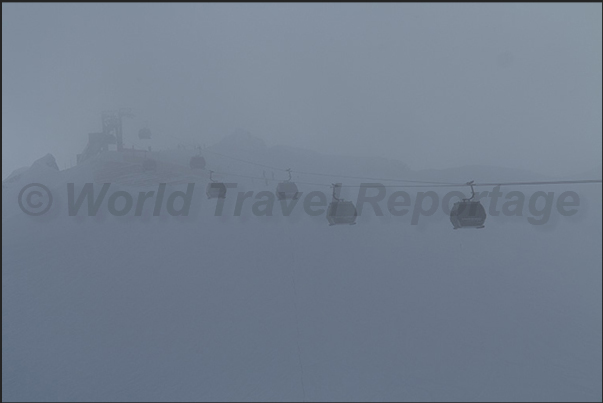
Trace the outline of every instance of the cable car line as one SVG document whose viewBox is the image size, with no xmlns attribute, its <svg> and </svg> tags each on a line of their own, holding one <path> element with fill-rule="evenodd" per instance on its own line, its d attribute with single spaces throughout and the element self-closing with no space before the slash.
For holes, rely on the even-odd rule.
<svg viewBox="0 0 603 403">
<path fill-rule="evenodd" d="M 499 183 L 501 182 L 495 183 L 482 183 L 474 184 L 474 186 L 512 186 L 535 185 L 545 185 L 568 184 L 575 184 L 598 183 L 602 183 L 602 180 L 567 180 L 563 181 L 546 181 L 524 182 L 513 182 Z"/>
<path fill-rule="evenodd" d="M 303 175 L 310 175 L 361 180 L 371 180 L 389 182 L 396 182 L 415 183 L 421 185 L 387 185 L 390 187 L 458 187 L 466 186 L 466 183 L 455 183 L 447 182 L 425 181 L 400 179 L 365 177 L 360 177 L 348 175 L 337 175 L 313 172 L 295 171 L 297 173 Z M 522 182 L 510 182 L 474 183 L 473 186 L 521 186 L 526 185 L 571 184 L 602 183 L 602 180 L 566 180 L 564 181 L 544 181 Z M 222 154 L 209 150 L 203 150 L 223 157 L 232 159 L 237 161 L 275 170 L 286 172 L 290 170 L 244 160 Z M 362 185 L 343 185 L 340 187 L 362 187 Z M 308 184 L 322 186 L 331 186 L 331 185 L 311 183 L 305 183 Z M 266 178 L 253 178 L 256 179 L 268 179 Z"/>
<path fill-rule="evenodd" d="M 370 180 L 392 182 L 401 182 L 414 183 L 427 184 L 450 185 L 461 185 L 447 182 L 420 181 L 416 180 L 394 179 L 383 178 L 367 177 L 359 177 L 347 175 L 341 175 L 318 173 L 314 172 L 296 171 L 296 173 L 304 175 L 309 175 L 330 177 L 351 179 L 364 180 Z M 279 168 L 268 165 L 253 162 L 229 156 L 209 150 L 205 149 L 204 152 L 212 153 L 220 156 L 249 164 L 271 169 L 281 171 L 288 171 L 288 169 Z"/>
<path fill-rule="evenodd" d="M 314 172 L 296 171 L 297 174 L 361 180 L 368 180 L 388 182 L 393 182 L 416 183 L 416 185 L 387 185 L 388 187 L 401 188 L 446 187 L 462 187 L 467 186 L 467 183 L 457 183 L 400 179 L 367 177 L 360 177 L 348 175 L 337 175 Z M 550 181 L 512 182 L 497 182 L 473 183 L 472 186 L 511 186 L 544 185 L 577 184 L 602 183 L 602 180 L 572 180 Z M 289 172 L 289 179 L 287 182 L 291 183 L 291 170 L 258 163 L 226 155 L 207 149 L 203 149 L 203 152 L 211 153 L 222 157 L 249 164 L 278 171 Z M 277 180 L 230 173 L 224 173 L 224 174 L 252 179 L 278 182 Z M 295 182 L 297 183 L 315 186 L 331 187 L 332 185 L 322 183 L 300 182 Z M 340 185 L 340 187 L 355 188 L 359 188 L 367 185 Z M 164 134 L 164 136 L 171 137 L 182 141 L 183 140 L 176 136 Z"/>
<path fill-rule="evenodd" d="M 231 176 L 240 177 L 262 181 L 278 182 L 282 182 L 276 179 L 273 179 L 258 177 L 246 175 L 238 174 L 226 172 L 222 172 L 223 175 L 227 175 Z M 296 181 L 296 183 L 313 186 L 316 186 L 331 187 L 331 185 L 324 184 L 322 183 L 318 183 L 304 182 Z"/>
<path fill-rule="evenodd" d="M 296 171 L 297 173 L 305 175 L 309 175 L 331 177 L 337 177 L 349 179 L 368 180 L 395 182 L 417 183 L 426 184 L 452 184 L 447 182 L 421 181 L 415 180 L 393 179 L 384 178 L 364 177 L 359 177 L 347 175 L 338 175 L 310 172 Z M 207 149 L 203 149 L 203 152 L 211 153 L 222 157 L 249 164 L 253 165 L 278 171 L 286 172 L 287 169 L 275 167 L 273 166 L 250 161 L 239 158 L 226 155 Z M 169 137 L 177 138 L 173 136 L 169 136 Z"/>
<path fill-rule="evenodd" d="M 501 186 L 545 185 L 568 184 L 579 184 L 598 183 L 602 183 L 602 180 L 569 180 L 565 181 L 546 181 L 524 182 L 503 182 L 481 183 L 474 183 L 473 186 L 486 186 L 490 187 Z M 445 184 L 423 185 L 387 185 L 387 187 L 398 188 L 418 188 L 425 187 L 429 188 L 436 187 L 462 187 L 467 186 L 467 183 L 458 183 L 456 184 Z M 367 185 L 342 185 L 342 187 L 357 188 L 365 187 Z"/>
<path fill-rule="evenodd" d="M 351 179 L 366 180 L 371 180 L 393 182 L 406 182 L 410 183 L 433 184 L 450 185 L 453 183 L 445 182 L 421 181 L 416 180 L 394 179 L 379 178 L 369 177 L 358 177 L 346 175 L 337 175 L 317 173 L 297 171 L 296 172 L 300 174 L 321 176 L 334 177 Z"/>
<path fill-rule="evenodd" d="M 481 183 L 474 183 L 473 187 L 482 186 L 513 186 L 536 185 L 576 184 L 602 183 L 602 180 L 570 180 L 568 181 L 548 181 L 526 182 L 503 182 Z M 467 186 L 467 183 L 455 183 L 451 184 L 416 185 L 386 185 L 386 187 L 395 188 L 415 188 L 456 187 L 463 187 Z M 221 174 L 258 180 L 262 181 L 279 182 L 279 180 L 260 177 L 224 172 Z M 320 183 L 296 181 L 296 183 L 313 186 L 331 187 L 332 185 Z M 351 188 L 359 188 L 368 186 L 364 184 L 365 185 L 340 185 L 340 187 Z"/>
</svg>

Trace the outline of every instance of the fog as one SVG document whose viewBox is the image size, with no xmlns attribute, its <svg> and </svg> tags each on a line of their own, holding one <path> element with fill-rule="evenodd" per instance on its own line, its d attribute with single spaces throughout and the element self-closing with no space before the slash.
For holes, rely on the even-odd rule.
<svg viewBox="0 0 603 403">
<path fill-rule="evenodd" d="M 601 3 L 581 4 L 3 4 L 2 172 L 2 401 L 602 401 L 602 307 L 601 78 Z M 134 115 L 119 122 L 119 108 L 132 108 Z"/>
<path fill-rule="evenodd" d="M 268 143 L 300 147 L 329 154 L 374 156 L 401 160 L 413 169 L 438 169 L 478 164 L 525 169 L 560 176 L 591 170 L 601 165 L 602 55 L 601 4 L 241 4 L 2 4 L 2 105 L 3 179 L 14 169 L 28 165 L 50 151 L 61 169 L 75 164 L 75 155 L 85 147 L 88 133 L 100 130 L 100 111 L 122 107 L 132 107 L 136 117 L 127 123 L 124 142 L 145 123 L 157 133 L 169 134 L 211 145 L 240 127 Z"/>
</svg>

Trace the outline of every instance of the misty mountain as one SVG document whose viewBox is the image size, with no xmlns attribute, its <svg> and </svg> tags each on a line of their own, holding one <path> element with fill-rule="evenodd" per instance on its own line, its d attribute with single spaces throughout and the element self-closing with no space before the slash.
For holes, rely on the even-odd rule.
<svg viewBox="0 0 603 403">
<path fill-rule="evenodd" d="M 2 3 L 2 401 L 463 401 L 602 401 L 602 394 L 602 101 L 602 3 L 421 4 L 248 3 L 6 3 Z"/>
<path fill-rule="evenodd" d="M 410 226 L 407 217 L 384 216 L 378 218 L 368 207 L 353 226 L 328 226 L 325 216 L 309 217 L 299 204 L 290 216 L 282 216 L 278 202 L 272 216 L 254 216 L 250 198 L 239 217 L 232 214 L 238 191 L 272 191 L 285 172 L 266 182 L 254 178 L 269 169 L 233 159 L 292 169 L 301 191 L 322 190 L 330 197 L 331 189 L 301 183 L 310 179 L 328 186 L 338 173 L 454 180 L 536 179 L 519 176 L 520 172 L 488 167 L 467 167 L 452 171 L 412 172 L 399 162 L 322 154 L 286 147 L 270 147 L 240 132 L 200 152 L 208 160 L 206 170 L 192 171 L 187 162 L 197 150 L 158 150 L 137 158 L 109 151 L 68 170 L 56 171 L 47 155 L 3 185 L 2 293 L 3 297 L 3 400 L 85 401 L 90 400 L 259 401 L 368 400 L 391 401 L 572 400 L 601 401 L 601 185 L 590 188 L 571 186 L 591 207 L 573 217 L 555 216 L 548 225 L 531 226 L 524 217 L 488 217 L 485 228 L 454 231 L 445 214 L 422 218 L 423 224 Z M 168 182 L 167 192 L 185 191 L 188 182 L 196 185 L 190 216 L 152 215 L 152 204 L 139 217 L 109 215 L 105 201 L 96 216 L 67 215 L 67 183 L 74 183 L 78 192 L 88 181 L 100 187 L 108 179 L 112 184 L 109 192 L 157 190 L 159 182 Z M 43 183 L 53 192 L 54 206 L 47 217 L 26 216 L 17 205 L 18 192 L 28 183 Z M 238 189 L 228 189 L 223 215 L 215 216 L 216 202 L 203 194 L 209 179 L 207 170 L 217 168 L 218 179 L 237 182 Z M 158 160 L 157 172 L 140 172 L 143 157 Z M 334 177 L 311 177 L 295 170 L 329 173 Z M 527 195 L 539 190 L 559 192 L 557 188 L 523 187 Z M 354 189 L 347 189 L 346 197 L 355 201 Z"/>
</svg>

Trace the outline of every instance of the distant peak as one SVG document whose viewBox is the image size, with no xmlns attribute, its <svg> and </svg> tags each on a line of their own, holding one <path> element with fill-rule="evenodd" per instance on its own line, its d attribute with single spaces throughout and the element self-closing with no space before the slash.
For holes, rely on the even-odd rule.
<svg viewBox="0 0 603 403">
<path fill-rule="evenodd" d="M 56 162 L 55 158 L 52 154 L 48 153 L 43 157 L 35 161 L 32 165 L 32 167 L 40 167 L 46 169 L 51 168 L 49 169 L 53 169 L 59 172 L 59 168 Z"/>
</svg>

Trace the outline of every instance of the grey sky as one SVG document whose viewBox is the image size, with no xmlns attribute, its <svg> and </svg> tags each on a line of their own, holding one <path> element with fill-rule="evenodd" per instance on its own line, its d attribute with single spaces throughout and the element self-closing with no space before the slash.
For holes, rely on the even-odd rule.
<svg viewBox="0 0 603 403">
<path fill-rule="evenodd" d="M 144 121 L 156 132 L 188 138 L 210 145 L 239 127 L 265 140 L 268 145 L 283 144 L 336 154 L 366 155 L 400 159 L 414 169 L 450 167 L 473 164 L 514 167 L 561 175 L 588 170 L 601 164 L 602 118 L 602 4 L 350 4 L 2 4 L 2 143 L 3 177 L 49 152 L 55 155 L 60 167 L 67 166 L 84 147 L 87 133 L 100 130 L 100 111 L 124 106 L 133 108 L 138 117 L 127 126 L 133 135 Z"/>
</svg>

